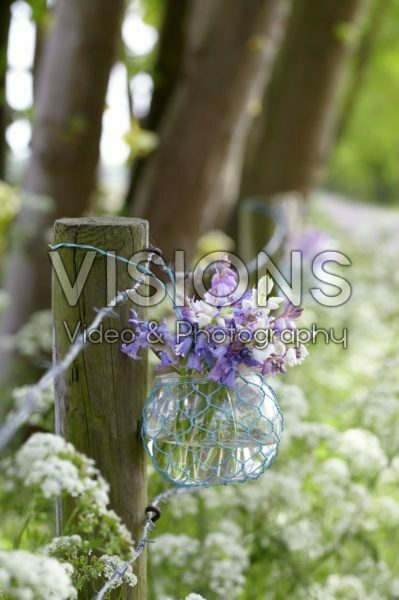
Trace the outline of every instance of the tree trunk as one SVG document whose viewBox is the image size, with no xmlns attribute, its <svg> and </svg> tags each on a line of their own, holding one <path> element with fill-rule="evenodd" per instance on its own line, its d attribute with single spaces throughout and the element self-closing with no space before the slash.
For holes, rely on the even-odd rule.
<svg viewBox="0 0 399 600">
<path fill-rule="evenodd" d="M 254 123 L 245 164 L 242 186 L 242 197 L 250 195 L 266 196 L 294 190 L 306 196 L 318 180 L 327 157 L 336 119 L 336 112 L 343 74 L 351 56 L 354 46 L 351 34 L 358 21 L 366 0 L 296 0 L 281 51 L 265 101 L 266 109 Z"/>
<path fill-rule="evenodd" d="M 154 76 L 155 86 L 149 114 L 143 123 L 144 128 L 153 131 L 157 132 L 161 121 L 177 83 L 182 64 L 186 39 L 186 22 L 192 0 L 167 0 L 160 35 L 157 58 L 154 70 Z M 130 183 L 127 195 L 126 204 L 128 208 L 132 206 L 136 189 L 146 161 L 146 158 L 137 158 L 132 166 Z"/>
<path fill-rule="evenodd" d="M 180 80 L 162 121 L 159 147 L 147 162 L 136 192 L 133 213 L 150 219 L 153 241 L 170 257 L 175 249 L 185 249 L 191 256 L 197 237 L 215 220 L 218 210 L 219 178 L 226 165 L 236 133 L 243 127 L 243 121 L 250 119 L 249 101 L 259 95 L 260 82 L 264 80 L 273 45 L 269 37 L 281 4 L 276 0 L 233 0 L 197 0 L 192 11 L 184 64 Z"/>
<path fill-rule="evenodd" d="M 7 125 L 6 83 L 7 63 L 7 56 L 8 36 L 10 23 L 11 11 L 10 11 L 12 0 L 2 0 L 0 7 L 0 179 L 5 179 L 6 165 L 6 148 L 5 133 Z"/>
<path fill-rule="evenodd" d="M 14 334 L 35 310 L 50 307 L 50 271 L 46 243 L 46 232 L 55 218 L 81 216 L 89 207 L 91 197 L 95 191 L 102 117 L 109 74 L 116 51 L 124 5 L 124 0 L 59 0 L 56 5 L 53 28 L 46 43 L 40 70 L 36 117 L 32 142 L 32 155 L 23 186 L 27 200 L 14 229 L 19 235 L 10 253 L 5 288 L 12 301 L 1 325 L 0 334 Z M 8 362 L 0 365 L 0 377 L 4 377 Z M 43 199 L 52 202 L 51 208 L 42 209 Z"/>
</svg>

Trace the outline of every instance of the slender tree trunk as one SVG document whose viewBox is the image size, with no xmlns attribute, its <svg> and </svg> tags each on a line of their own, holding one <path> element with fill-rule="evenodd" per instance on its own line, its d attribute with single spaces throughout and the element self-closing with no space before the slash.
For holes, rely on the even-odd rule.
<svg viewBox="0 0 399 600">
<path fill-rule="evenodd" d="M 166 3 L 164 16 L 160 34 L 158 56 L 154 69 L 155 85 L 150 112 L 144 123 L 146 128 L 154 131 L 157 130 L 176 85 L 182 65 L 186 40 L 186 28 L 189 9 L 194 0 L 168 0 Z"/>
<path fill-rule="evenodd" d="M 147 130 L 158 131 L 160 123 L 176 86 L 181 69 L 186 41 L 186 23 L 190 6 L 194 0 L 167 0 L 160 35 L 157 58 L 154 70 L 154 76 L 155 86 L 149 114 L 142 124 Z M 140 158 L 135 160 L 131 170 L 131 177 L 126 202 L 127 207 L 132 206 L 137 185 L 143 170 L 146 159 Z"/>
<path fill-rule="evenodd" d="M 248 103 L 253 96 L 257 97 L 261 70 L 267 68 L 272 45 L 269 38 L 280 4 L 277 0 L 196 0 L 190 19 L 190 28 L 181 77 L 162 122 L 159 147 L 147 162 L 136 192 L 133 213 L 150 219 L 153 240 L 170 257 L 175 248 L 184 249 L 191 255 L 198 235 L 215 220 L 218 210 L 219 178 L 228 160 L 235 134 L 242 125 L 242 118 L 249 119 Z"/>
<path fill-rule="evenodd" d="M 7 61 L 7 51 L 9 27 L 10 25 L 11 11 L 10 11 L 12 0 L 2 0 L 0 4 L 0 179 L 4 179 L 6 170 L 6 148 L 5 133 L 7 125 L 6 83 Z"/>
<path fill-rule="evenodd" d="M 295 190 L 306 196 L 319 178 L 327 156 L 335 125 L 338 100 L 344 73 L 354 48 L 351 32 L 351 27 L 356 27 L 366 0 L 296 0 L 274 74 L 265 99 L 265 110 L 254 124 L 248 149 L 242 183 L 242 196 L 254 195 L 269 196 L 277 193 Z"/>
<path fill-rule="evenodd" d="M 48 33 L 47 26 L 42 22 L 36 22 L 35 27 L 35 42 L 33 62 L 32 70 L 33 84 L 33 94 L 34 102 L 36 102 L 38 98 L 40 65 L 41 63 L 44 51 L 46 39 Z M 48 8 L 48 13 L 50 10 Z"/>
<path fill-rule="evenodd" d="M 14 230 L 20 234 L 10 252 L 5 288 L 12 301 L 1 324 L 0 334 L 14 334 L 33 312 L 50 306 L 50 268 L 47 253 L 47 229 L 56 218 L 79 216 L 89 208 L 91 197 L 95 191 L 102 117 L 108 80 L 118 41 L 124 5 L 124 0 L 59 0 L 56 4 L 53 29 L 46 42 L 41 64 L 37 97 L 36 117 L 32 141 L 32 155 L 24 182 L 24 188 L 27 201 L 19 216 Z M 5 359 L 0 366 L 0 378 L 4 375 L 9 362 Z"/>
</svg>

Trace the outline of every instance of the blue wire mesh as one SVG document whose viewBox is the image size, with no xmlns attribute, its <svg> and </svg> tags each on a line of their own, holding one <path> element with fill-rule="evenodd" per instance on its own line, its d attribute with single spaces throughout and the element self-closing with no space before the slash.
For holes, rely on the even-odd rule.
<svg viewBox="0 0 399 600">
<path fill-rule="evenodd" d="M 144 406 L 142 435 L 145 447 L 151 457 L 155 468 L 167 481 L 179 486 L 208 486 L 241 482 L 257 478 L 275 461 L 283 427 L 283 418 L 274 392 L 261 376 L 254 374 L 247 377 L 237 377 L 235 389 L 206 379 L 196 378 L 188 379 L 173 374 L 157 376 L 151 393 Z"/>
</svg>

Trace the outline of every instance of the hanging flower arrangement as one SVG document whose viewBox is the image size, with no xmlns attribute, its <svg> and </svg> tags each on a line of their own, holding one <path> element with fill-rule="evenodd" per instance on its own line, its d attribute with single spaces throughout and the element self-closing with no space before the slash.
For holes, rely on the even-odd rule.
<svg viewBox="0 0 399 600">
<path fill-rule="evenodd" d="M 160 324 L 139 319 L 133 310 L 130 321 L 134 334 L 134 341 L 122 346 L 122 351 L 135 360 L 140 359 L 140 349 L 151 348 L 160 359 L 159 367 L 168 373 L 156 377 L 154 386 L 144 408 L 143 421 L 143 440 L 156 468 L 164 478 L 177 485 L 190 486 L 226 484 L 254 479 L 260 476 L 276 457 L 284 422 L 274 393 L 266 379 L 301 363 L 308 353 L 304 345 L 295 341 L 296 319 L 301 315 L 301 309 L 288 304 L 281 308 L 283 298 L 270 295 L 273 282 L 264 276 L 255 287 L 238 296 L 238 275 L 226 257 L 218 264 L 209 289 L 202 300 L 185 297 L 176 319 L 175 331 L 164 321 Z"/>
</svg>

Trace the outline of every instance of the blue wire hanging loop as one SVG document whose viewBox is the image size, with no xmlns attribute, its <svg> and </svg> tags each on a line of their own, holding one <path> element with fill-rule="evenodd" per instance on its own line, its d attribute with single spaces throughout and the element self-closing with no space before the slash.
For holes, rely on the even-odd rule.
<svg viewBox="0 0 399 600">
<path fill-rule="evenodd" d="M 64 248 L 74 248 L 91 251 L 94 251 L 101 255 L 106 256 L 136 267 L 139 272 L 152 277 L 157 280 L 157 282 L 161 284 L 166 294 L 170 300 L 174 309 L 180 318 L 182 318 L 182 314 L 179 307 L 176 305 L 175 301 L 166 284 L 149 269 L 142 265 L 119 255 L 111 254 L 107 251 L 91 245 L 78 244 L 74 243 L 60 243 L 56 245 L 49 245 L 49 248 L 54 251 Z M 176 292 L 176 288 L 175 279 L 172 270 L 164 263 L 162 268 L 167 274 L 173 287 L 174 292 Z"/>
</svg>

